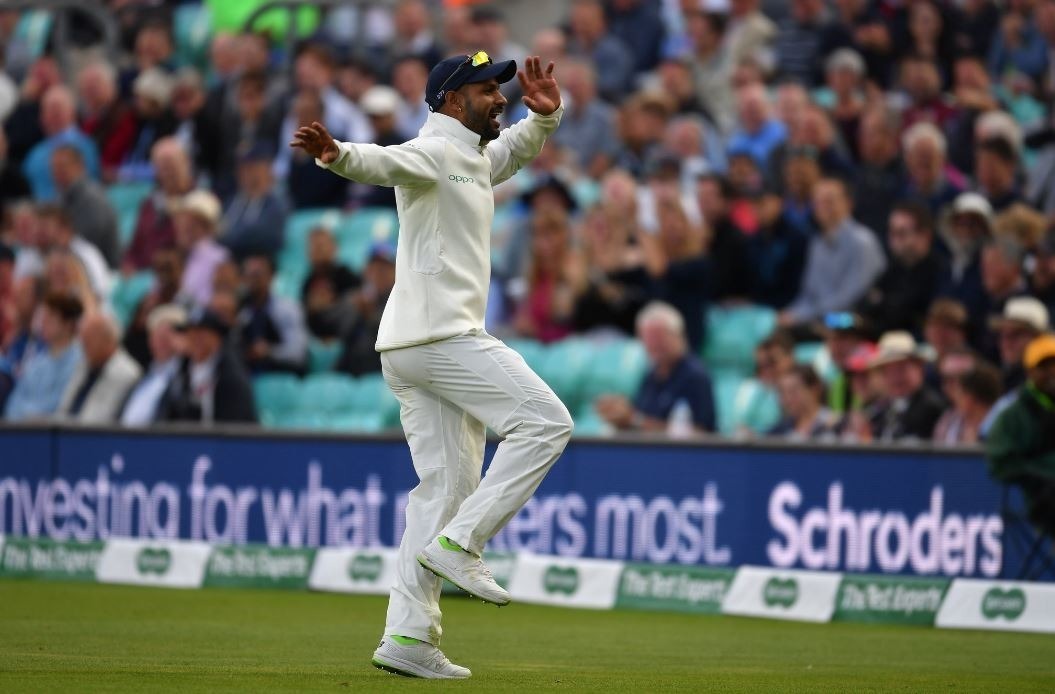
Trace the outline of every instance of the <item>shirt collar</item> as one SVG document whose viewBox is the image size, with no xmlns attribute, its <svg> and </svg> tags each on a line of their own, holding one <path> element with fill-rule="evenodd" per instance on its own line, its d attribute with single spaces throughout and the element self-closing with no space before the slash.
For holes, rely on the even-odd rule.
<svg viewBox="0 0 1055 694">
<path fill-rule="evenodd" d="M 425 135 L 435 133 L 456 141 L 462 142 L 478 150 L 482 150 L 486 144 L 481 142 L 481 136 L 464 126 L 461 122 L 454 118 L 438 112 L 430 112 L 420 134 Z"/>
</svg>

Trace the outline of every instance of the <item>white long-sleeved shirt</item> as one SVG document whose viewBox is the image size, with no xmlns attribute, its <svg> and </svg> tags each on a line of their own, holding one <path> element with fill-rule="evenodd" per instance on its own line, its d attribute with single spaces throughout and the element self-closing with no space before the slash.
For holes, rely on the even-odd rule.
<svg viewBox="0 0 1055 694">
<path fill-rule="evenodd" d="M 317 164 L 347 178 L 363 183 L 395 187 L 400 228 L 396 257 L 396 282 L 381 319 L 376 349 L 383 351 L 433 342 L 483 328 L 490 276 L 490 238 L 494 207 L 493 186 L 507 180 L 541 151 L 547 137 L 558 127 L 563 107 L 547 117 L 534 113 L 502 132 L 496 140 L 481 144 L 480 136 L 449 116 L 432 112 L 418 137 L 401 145 L 384 147 L 370 144 L 339 143 L 340 155 L 331 165 Z"/>
</svg>

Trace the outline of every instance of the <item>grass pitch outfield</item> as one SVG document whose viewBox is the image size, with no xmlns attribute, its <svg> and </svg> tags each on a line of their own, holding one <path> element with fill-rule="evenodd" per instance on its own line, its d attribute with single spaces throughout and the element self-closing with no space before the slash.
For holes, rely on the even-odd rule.
<svg viewBox="0 0 1055 694">
<path fill-rule="evenodd" d="M 425 691 L 495 692 L 544 689 L 572 692 L 928 692 L 1055 692 L 1055 636 L 840 624 L 813 625 L 757 620 L 631 612 L 574 611 L 515 604 L 500 610 L 461 598 L 444 599 L 447 654 L 476 673 L 470 681 L 430 682 L 403 679 L 374 669 L 369 662 L 384 617 L 384 598 L 293 592 L 217 589 L 186 591 L 95 585 L 0 581 L 0 691 L 328 692 Z"/>
</svg>

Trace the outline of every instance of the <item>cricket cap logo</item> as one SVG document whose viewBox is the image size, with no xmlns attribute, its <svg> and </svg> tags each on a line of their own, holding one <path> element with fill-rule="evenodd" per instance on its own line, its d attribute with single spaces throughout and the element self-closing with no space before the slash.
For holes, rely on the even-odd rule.
<svg viewBox="0 0 1055 694">
<path fill-rule="evenodd" d="M 981 611 L 986 620 L 993 620 L 1002 617 L 1009 621 L 1014 621 L 1024 612 L 1026 605 L 1026 595 L 1020 588 L 1013 588 L 1005 591 L 996 586 L 985 593 L 981 605 Z"/>
<path fill-rule="evenodd" d="M 155 548 L 147 547 L 140 550 L 136 557 L 136 567 L 138 572 L 144 575 L 152 573 L 161 576 L 167 573 L 171 565 L 171 552 L 166 548 Z"/>
<path fill-rule="evenodd" d="M 543 588 L 548 593 L 563 593 L 569 596 L 573 595 L 577 590 L 579 586 L 579 579 L 578 570 L 573 567 L 567 567 L 551 566 L 546 569 L 543 578 Z"/>
<path fill-rule="evenodd" d="M 349 576 L 353 582 L 365 581 L 366 582 L 375 582 L 380 578 L 383 567 L 383 558 L 379 555 L 370 555 L 356 554 L 350 561 L 348 567 L 348 572 Z"/>
<path fill-rule="evenodd" d="M 773 577 L 768 580 L 765 585 L 763 591 L 763 598 L 764 602 L 767 607 L 773 607 L 778 606 L 787 609 L 791 608 L 797 600 L 799 591 L 797 581 L 793 578 L 784 579 Z"/>
</svg>

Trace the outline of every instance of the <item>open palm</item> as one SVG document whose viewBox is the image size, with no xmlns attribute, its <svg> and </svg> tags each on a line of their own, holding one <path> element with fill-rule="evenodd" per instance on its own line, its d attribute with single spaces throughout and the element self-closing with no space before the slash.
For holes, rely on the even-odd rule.
<svg viewBox="0 0 1055 694">
<path fill-rule="evenodd" d="M 542 115 L 548 115 L 552 113 L 560 106 L 561 98 L 556 79 L 553 77 L 554 63 L 550 62 L 544 74 L 543 73 L 539 56 L 527 57 L 524 71 L 518 71 L 518 78 L 523 94 L 522 100 L 529 109 Z"/>
</svg>

